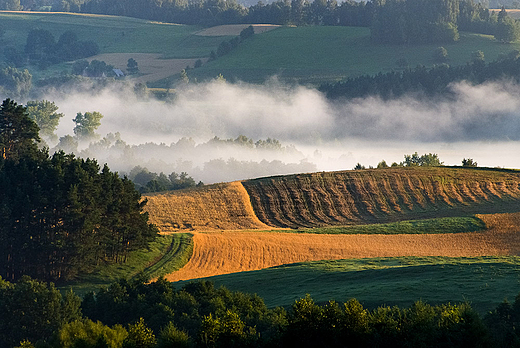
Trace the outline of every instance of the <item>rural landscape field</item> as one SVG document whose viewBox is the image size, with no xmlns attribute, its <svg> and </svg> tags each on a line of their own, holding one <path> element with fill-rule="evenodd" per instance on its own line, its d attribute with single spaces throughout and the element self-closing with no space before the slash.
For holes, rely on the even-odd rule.
<svg viewBox="0 0 520 348">
<path fill-rule="evenodd" d="M 27 348 L 308 347 L 516 347 L 520 341 L 520 25 L 517 2 L 492 3 L 469 0 L 270 1 L 262 2 L 218 1 L 10 0 L 0 1 L 0 263 L 0 347 Z"/>
</svg>

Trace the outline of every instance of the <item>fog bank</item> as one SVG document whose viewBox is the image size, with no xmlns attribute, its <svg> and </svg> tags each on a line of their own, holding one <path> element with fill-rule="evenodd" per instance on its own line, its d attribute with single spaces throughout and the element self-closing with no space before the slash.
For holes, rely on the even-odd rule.
<svg viewBox="0 0 520 348">
<path fill-rule="evenodd" d="M 212 169 L 213 173 L 202 174 L 205 165 L 212 160 L 243 162 L 279 161 L 285 164 L 294 164 L 292 170 L 310 169 L 323 170 L 351 169 L 357 163 L 375 166 L 384 158 L 388 163 L 403 161 L 403 154 L 436 152 L 445 164 L 456 165 L 461 163 L 462 158 L 473 158 L 481 166 L 520 167 L 518 156 L 520 133 L 520 86 L 508 82 L 490 83 L 474 86 L 463 83 L 452 84 L 450 95 L 431 100 L 409 96 L 388 101 L 373 97 L 348 101 L 328 101 L 319 91 L 302 87 L 287 87 L 271 81 L 263 85 L 235 84 L 216 81 L 208 83 L 190 85 L 177 91 L 175 101 L 138 100 L 133 93 L 119 90 L 105 89 L 94 95 L 79 93 L 64 95 L 49 95 L 44 98 L 54 101 L 65 115 L 58 129 L 58 136 L 73 134 L 73 119 L 77 112 L 98 111 L 104 115 L 98 133 L 103 135 L 118 132 L 127 144 L 163 143 L 162 149 L 144 151 L 136 157 L 127 159 L 101 153 L 100 147 L 92 155 L 115 166 L 117 170 L 127 170 L 129 164 L 154 166 L 150 170 L 167 172 L 182 162 L 191 164 L 184 167 L 210 182 L 255 177 L 254 169 L 242 175 L 239 168 L 231 170 L 233 177 L 217 175 L 218 166 Z M 216 136 L 222 139 L 236 139 L 241 134 L 254 140 L 277 138 L 289 151 L 263 151 L 237 146 L 206 147 L 204 151 L 194 149 Z M 259 175 L 284 174 L 289 168 L 282 169 L 278 164 L 273 172 L 263 170 Z M 176 144 L 188 140 L 192 144 L 182 152 Z"/>
</svg>

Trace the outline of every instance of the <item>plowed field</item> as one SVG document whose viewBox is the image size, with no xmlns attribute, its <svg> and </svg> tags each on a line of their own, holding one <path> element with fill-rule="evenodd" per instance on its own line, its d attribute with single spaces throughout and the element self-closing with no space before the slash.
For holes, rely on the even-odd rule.
<svg viewBox="0 0 520 348">
<path fill-rule="evenodd" d="M 321 235 L 263 232 L 255 233 L 239 232 L 217 233 L 194 233 L 194 251 L 192 257 L 185 267 L 166 277 L 172 281 L 190 279 L 237 272 L 261 269 L 284 264 L 307 261 L 331 259 L 410 256 L 451 256 L 517 255 L 520 251 L 520 213 L 508 214 L 479 215 L 489 228 L 484 232 L 451 234 L 393 235 Z"/>
<path fill-rule="evenodd" d="M 453 216 L 458 214 L 520 211 L 520 173 L 509 171 L 501 171 L 458 168 L 394 168 L 383 170 L 369 170 L 304 174 L 257 179 L 242 182 L 249 194 L 253 208 L 258 218 L 267 225 L 286 228 L 313 227 L 332 225 L 343 225 L 430 217 Z"/>
<path fill-rule="evenodd" d="M 207 231 L 216 230 L 261 229 L 271 229 L 256 218 L 252 208 L 246 191 L 240 182 L 211 185 L 200 189 L 175 191 L 147 195 L 148 202 L 146 209 L 150 215 L 150 222 L 156 224 L 162 233 L 203 230 Z"/>
</svg>

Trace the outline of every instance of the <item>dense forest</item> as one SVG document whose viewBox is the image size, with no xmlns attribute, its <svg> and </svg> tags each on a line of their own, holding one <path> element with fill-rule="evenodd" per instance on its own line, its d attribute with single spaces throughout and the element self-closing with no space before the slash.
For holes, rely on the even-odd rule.
<svg viewBox="0 0 520 348">
<path fill-rule="evenodd" d="M 47 280 L 64 280 L 74 278 L 78 273 L 91 271 L 97 264 L 104 262 L 124 262 L 129 251 L 145 247 L 154 239 L 158 232 L 155 226 L 148 223 L 148 215 L 142 211 L 146 202 L 142 200 L 132 181 L 113 172 L 106 165 L 101 169 L 95 159 L 82 159 L 60 151 L 50 157 L 46 148 L 38 149 L 37 145 L 40 140 L 36 123 L 30 118 L 26 108 L 7 98 L 0 107 L 0 188 L 0 244 L 0 277 L 14 281 L 25 275 Z"/>
<path fill-rule="evenodd" d="M 309 295 L 296 301 L 288 308 L 267 308 L 261 297 L 216 287 L 209 281 L 190 282 L 180 288 L 162 278 L 147 284 L 144 279 L 121 280 L 95 293 L 89 293 L 82 300 L 70 291 L 63 296 L 54 286 L 24 277 L 15 284 L 0 279 L 0 347 L 13 347 L 66 348 L 73 347 L 147 348 L 160 347 L 346 347 L 514 347 L 520 339 L 518 324 L 520 320 L 520 295 L 511 303 L 505 301 L 482 318 L 468 303 L 432 305 L 419 301 L 406 308 L 382 306 L 368 310 L 355 298 L 341 304 L 334 301 L 318 304 Z"/>
</svg>

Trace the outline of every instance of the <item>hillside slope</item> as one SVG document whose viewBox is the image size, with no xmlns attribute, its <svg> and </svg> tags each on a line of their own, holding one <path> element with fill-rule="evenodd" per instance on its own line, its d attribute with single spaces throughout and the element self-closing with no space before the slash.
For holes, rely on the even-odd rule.
<svg viewBox="0 0 520 348">
<path fill-rule="evenodd" d="M 398 220 L 483 213 L 511 212 L 520 211 L 520 172 L 483 169 L 436 167 L 438 168 L 395 168 L 337 172 L 327 172 L 263 178 L 242 182 L 249 195 L 254 211 L 260 220 L 269 226 L 287 228 L 312 227 L 394 221 Z"/>
<path fill-rule="evenodd" d="M 144 196 L 148 201 L 145 209 L 149 212 L 150 222 L 156 224 L 162 233 L 177 232 L 181 230 L 185 231 L 210 230 L 265 229 L 270 229 L 270 227 L 260 222 L 253 212 L 247 193 L 240 182 L 210 185 L 202 188 L 151 194 Z"/>
</svg>

